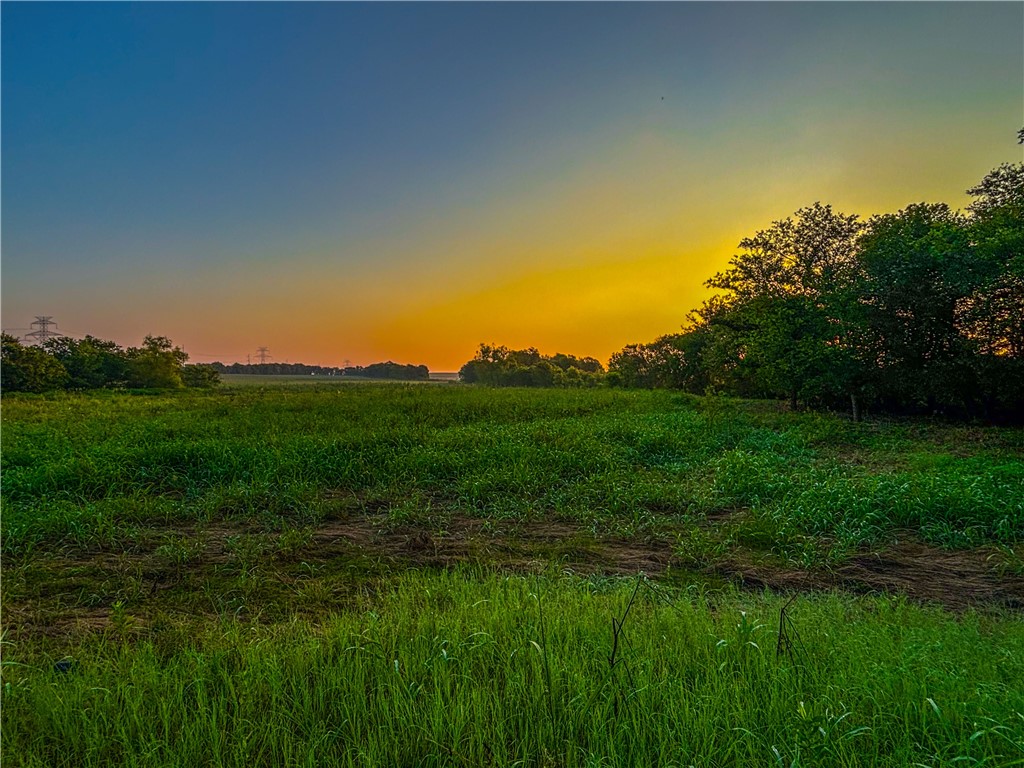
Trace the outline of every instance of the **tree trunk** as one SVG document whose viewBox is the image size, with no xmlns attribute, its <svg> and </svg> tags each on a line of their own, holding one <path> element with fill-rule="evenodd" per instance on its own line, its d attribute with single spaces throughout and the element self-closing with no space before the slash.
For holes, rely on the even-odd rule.
<svg viewBox="0 0 1024 768">
<path fill-rule="evenodd" d="M 792 411 L 796 411 L 798 406 L 798 400 L 797 396 L 798 392 L 797 388 L 795 386 L 791 389 L 790 396 L 790 407 Z"/>
<path fill-rule="evenodd" d="M 861 421 L 861 417 L 860 404 L 856 393 L 851 391 L 850 397 L 851 401 L 852 417 L 853 421 L 856 423 Z"/>
</svg>

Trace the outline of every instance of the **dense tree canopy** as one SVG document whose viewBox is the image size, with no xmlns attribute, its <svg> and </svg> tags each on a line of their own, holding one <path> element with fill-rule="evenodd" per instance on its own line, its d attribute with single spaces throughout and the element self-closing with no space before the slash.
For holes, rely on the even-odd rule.
<svg viewBox="0 0 1024 768">
<path fill-rule="evenodd" d="M 580 358 L 562 353 L 544 357 L 536 348 L 513 350 L 506 347 L 481 344 L 475 357 L 464 365 L 459 372 L 460 380 L 466 383 L 475 383 L 493 386 L 524 386 L 539 387 L 560 386 L 564 387 L 593 386 L 600 382 L 605 371 L 600 362 L 591 357 Z"/>
<path fill-rule="evenodd" d="M 108 388 L 150 388 L 171 389 L 185 387 L 213 387 L 219 383 L 219 374 L 212 366 L 187 364 L 188 355 L 165 337 L 146 336 L 140 347 L 122 348 L 114 342 L 87 335 L 83 338 L 60 337 L 48 339 L 39 347 L 22 345 L 16 338 L 4 334 L 1 363 L 3 392 L 42 392 L 60 389 L 78 390 Z"/>
<path fill-rule="evenodd" d="M 1019 418 L 1024 411 L 1024 164 L 1002 164 L 967 192 L 976 198 L 963 215 L 942 204 L 918 204 L 864 221 L 817 203 L 742 241 L 728 268 L 706 282 L 719 292 L 691 315 L 684 333 L 662 337 L 650 344 L 627 346 L 610 360 L 609 382 L 630 386 L 670 386 L 697 392 L 712 390 L 747 396 L 786 397 L 795 408 L 799 403 L 837 407 L 846 402 L 857 418 L 864 407 L 894 412 Z"/>
<path fill-rule="evenodd" d="M 37 393 L 61 388 L 69 381 L 68 372 L 61 362 L 43 350 L 33 346 L 24 346 L 14 337 L 4 333 L 0 342 L 0 388 L 6 392 L 32 392 Z"/>
</svg>

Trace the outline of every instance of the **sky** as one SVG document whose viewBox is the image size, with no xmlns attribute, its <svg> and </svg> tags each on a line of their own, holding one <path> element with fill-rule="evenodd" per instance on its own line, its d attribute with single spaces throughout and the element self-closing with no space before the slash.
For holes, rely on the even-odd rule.
<svg viewBox="0 0 1024 768">
<path fill-rule="evenodd" d="M 727 264 L 739 240 L 817 200 L 865 216 L 926 200 L 967 206 L 965 191 L 999 163 L 1024 160 L 1015 135 L 1024 123 L 1024 3 L 27 3 L 3 2 L 0 81 L 0 315 L 4 329 L 22 335 L 35 315 L 53 315 L 61 331 L 138 345 L 145 334 L 169 336 L 198 362 L 243 362 L 265 345 L 275 361 L 333 365 L 391 360 L 456 371 L 482 342 L 606 358 L 621 347 L 675 331 L 708 294 L 704 281 Z"/>
</svg>

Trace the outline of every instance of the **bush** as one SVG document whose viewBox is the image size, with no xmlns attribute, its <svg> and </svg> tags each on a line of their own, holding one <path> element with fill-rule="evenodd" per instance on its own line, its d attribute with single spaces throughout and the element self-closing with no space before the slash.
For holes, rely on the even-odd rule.
<svg viewBox="0 0 1024 768">
<path fill-rule="evenodd" d="M 4 334 L 2 338 L 2 351 L 0 351 L 0 387 L 6 392 L 44 392 L 62 388 L 68 379 L 68 372 L 59 361 L 41 349 L 30 346 L 23 346 L 15 337 Z"/>
<path fill-rule="evenodd" d="M 186 387 L 207 389 L 216 387 L 221 383 L 220 374 L 213 366 L 202 364 L 187 364 L 182 367 L 181 377 Z"/>
</svg>

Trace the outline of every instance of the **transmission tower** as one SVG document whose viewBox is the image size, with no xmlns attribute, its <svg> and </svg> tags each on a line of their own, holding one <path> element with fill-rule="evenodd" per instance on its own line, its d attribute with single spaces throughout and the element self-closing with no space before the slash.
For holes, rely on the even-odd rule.
<svg viewBox="0 0 1024 768">
<path fill-rule="evenodd" d="M 25 335 L 25 339 L 31 339 L 40 343 L 44 343 L 47 339 L 63 336 L 59 332 L 50 330 L 50 326 L 56 326 L 52 316 L 36 316 L 34 321 L 30 325 L 34 330 L 38 325 L 38 329 L 30 332 Z"/>
<path fill-rule="evenodd" d="M 257 348 L 256 355 L 260 364 L 264 364 L 272 357 L 269 353 L 269 348 L 262 346 Z"/>
</svg>

